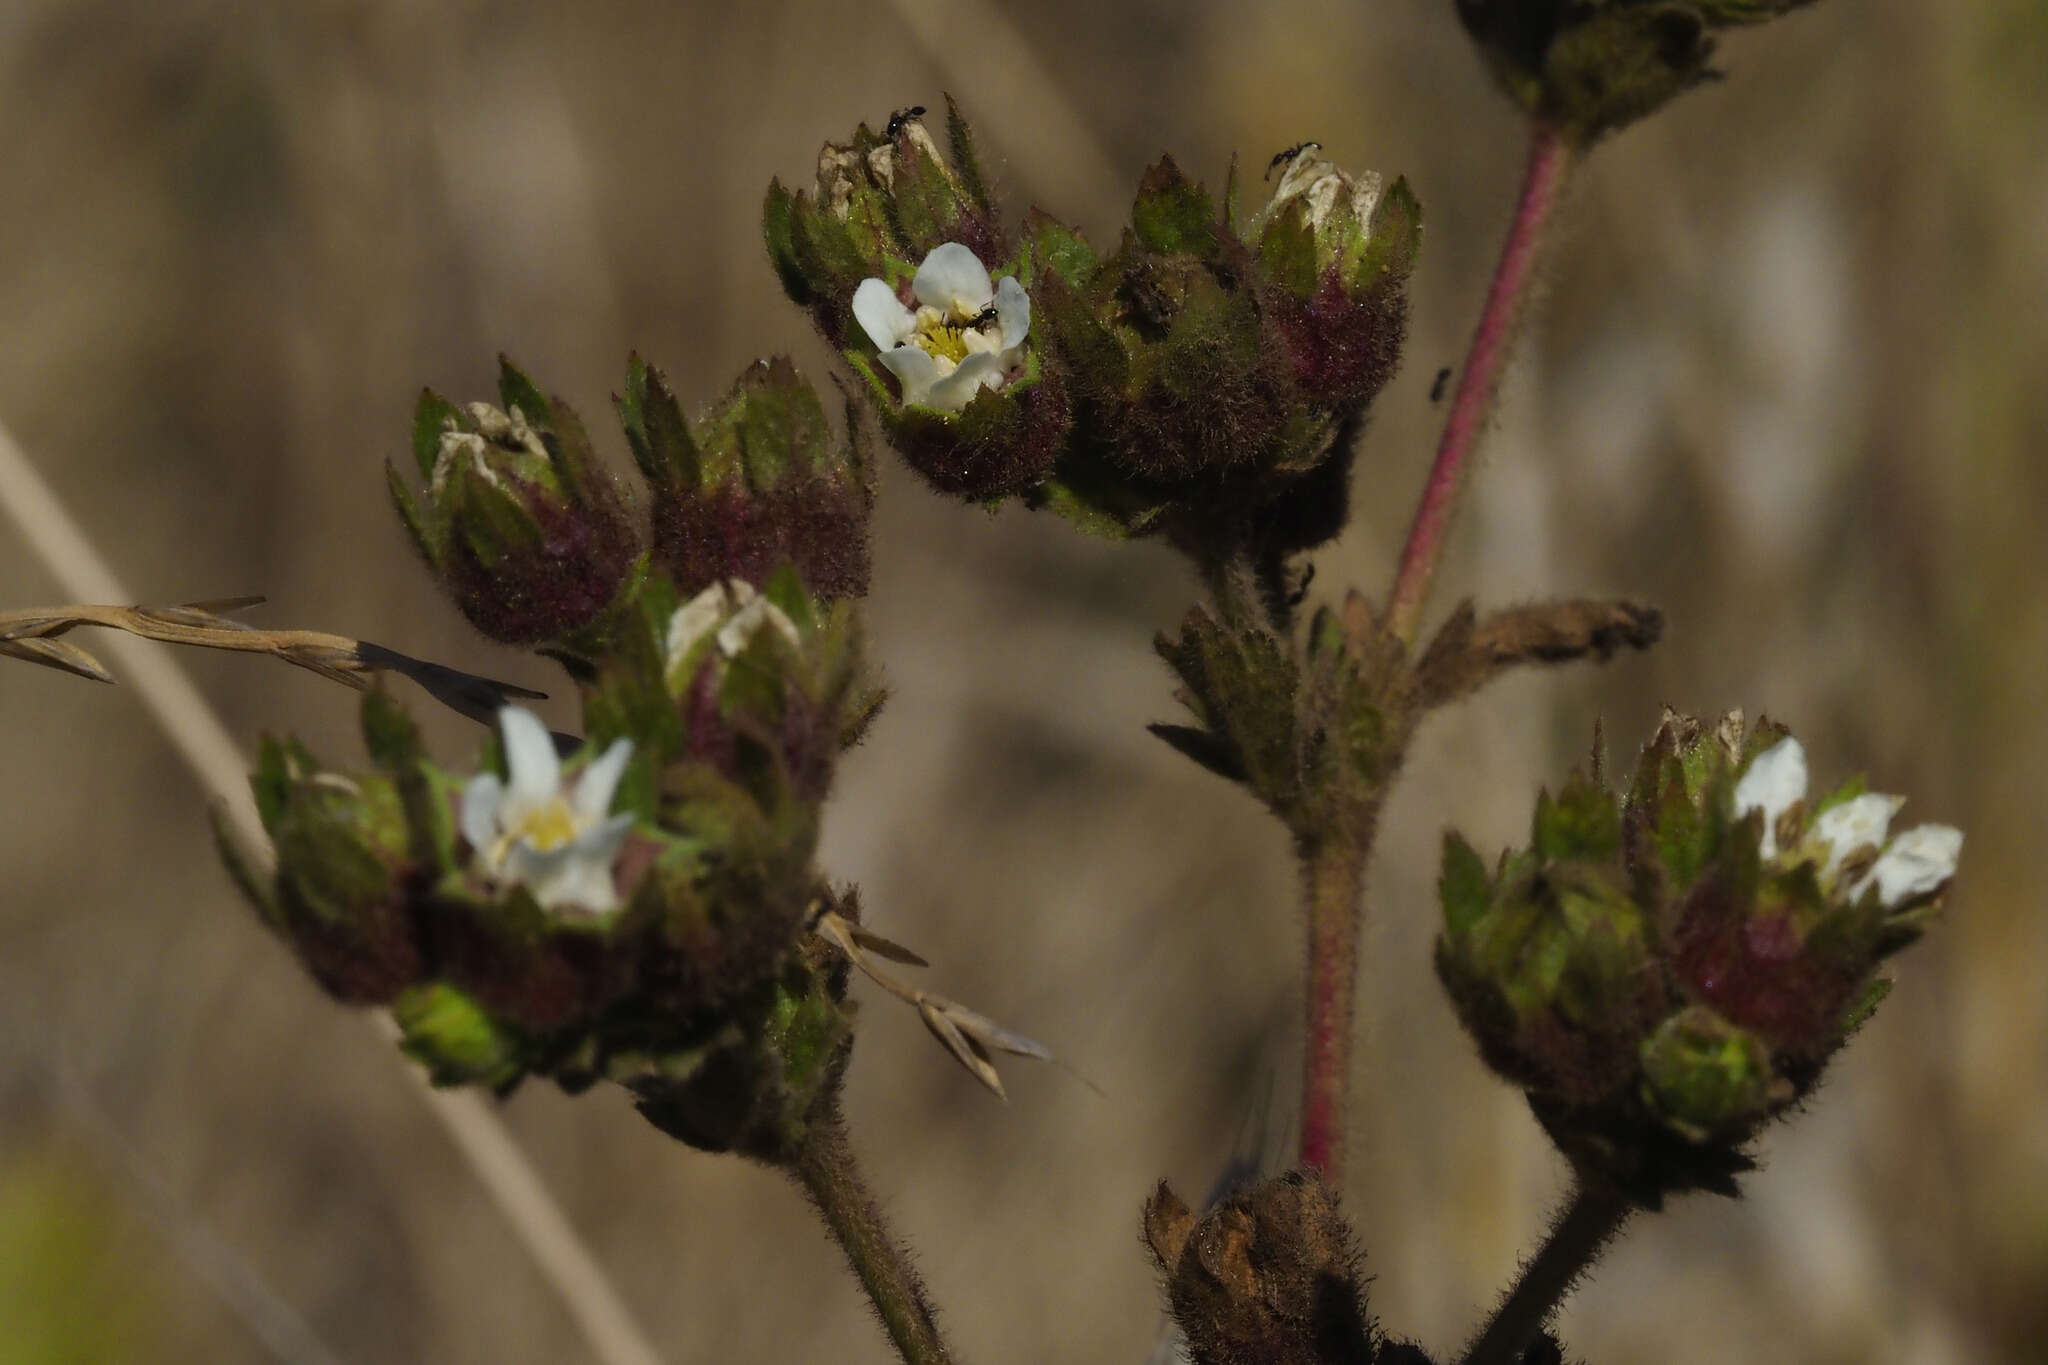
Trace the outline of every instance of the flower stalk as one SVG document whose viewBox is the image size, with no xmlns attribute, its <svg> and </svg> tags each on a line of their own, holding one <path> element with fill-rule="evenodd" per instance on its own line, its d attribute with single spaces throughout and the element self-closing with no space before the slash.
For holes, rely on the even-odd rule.
<svg viewBox="0 0 2048 1365">
<path fill-rule="evenodd" d="M 1529 1344 L 1554 1315 L 1562 1301 L 1616 1235 L 1633 1208 L 1626 1196 L 1612 1183 L 1582 1179 L 1542 1247 L 1524 1267 L 1513 1289 L 1461 1358 L 1461 1365 L 1511 1365 L 1522 1360 Z"/>
<path fill-rule="evenodd" d="M 870 1298 L 876 1312 L 906 1365 L 948 1365 L 950 1359 L 924 1288 L 904 1246 L 890 1234 L 879 1207 L 860 1174 L 842 1117 L 834 1110 L 811 1124 L 809 1134 L 789 1169 L 821 1215 Z"/>
<path fill-rule="evenodd" d="M 1532 283 L 1544 238 L 1577 151 L 1558 128 L 1539 120 L 1533 125 L 1519 200 L 1472 343 L 1466 356 L 1431 471 L 1413 519 L 1385 613 L 1390 632 L 1403 643 L 1413 643 L 1431 580 L 1442 554 L 1452 517 L 1468 478 L 1472 457 L 1491 412 Z"/>
<path fill-rule="evenodd" d="M 1364 870 L 1371 830 L 1354 831 L 1355 842 L 1339 840 L 1302 849 L 1303 895 L 1308 914 L 1306 1023 L 1299 1160 L 1335 1185 L 1342 1179 L 1356 997 L 1357 947 Z"/>
</svg>

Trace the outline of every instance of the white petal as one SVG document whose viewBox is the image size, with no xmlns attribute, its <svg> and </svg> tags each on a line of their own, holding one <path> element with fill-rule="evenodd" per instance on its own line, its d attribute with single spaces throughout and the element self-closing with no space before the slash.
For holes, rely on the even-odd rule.
<svg viewBox="0 0 2048 1365">
<path fill-rule="evenodd" d="M 904 346 L 881 353 L 879 360 L 897 379 L 902 389 L 902 404 L 907 405 L 927 403 L 931 387 L 941 377 L 935 359 L 917 346 Z"/>
<path fill-rule="evenodd" d="M 551 735 L 539 717 L 525 708 L 507 705 L 499 714 L 508 771 L 507 793 L 500 809 L 500 826 L 518 825 L 534 808 L 559 795 L 560 767 Z"/>
<path fill-rule="evenodd" d="M 938 308 L 955 320 L 975 316 L 990 303 L 993 297 L 993 287 L 987 270 L 971 249 L 959 242 L 943 243 L 929 253 L 913 277 L 913 293 L 920 302 Z"/>
<path fill-rule="evenodd" d="M 1734 794 L 1734 814 L 1738 820 L 1752 811 L 1761 811 L 1764 817 L 1760 853 L 1766 859 L 1776 856 L 1777 848 L 1775 825 L 1780 816 L 1793 804 L 1803 799 L 1807 788 L 1807 767 L 1803 748 L 1795 738 L 1788 737 L 1754 758 L 1736 786 Z"/>
<path fill-rule="evenodd" d="M 718 649 L 728 657 L 735 656 L 742 651 L 764 625 L 769 626 L 793 646 L 801 644 L 796 628 L 788 616 L 773 602 L 765 598 L 756 598 L 734 615 L 717 634 Z"/>
<path fill-rule="evenodd" d="M 459 815 L 459 825 L 463 837 L 479 855 L 487 855 L 499 834 L 497 815 L 504 793 L 503 784 L 495 774 L 485 773 L 472 778 L 463 791 Z"/>
<path fill-rule="evenodd" d="M 611 817 L 583 832 L 574 845 L 586 859 L 602 865 L 608 876 L 619 852 L 634 825 L 634 817 L 627 812 Z"/>
<path fill-rule="evenodd" d="M 633 745 L 631 739 L 619 738 L 586 769 L 578 781 L 571 803 L 579 825 L 600 820 L 608 814 L 619 782 L 631 755 Z"/>
<path fill-rule="evenodd" d="M 544 909 L 558 909 L 566 906 L 601 912 L 614 908 L 618 901 L 609 863 L 577 855 L 572 846 L 520 861 L 518 881 L 526 887 Z"/>
<path fill-rule="evenodd" d="M 1003 379 L 1004 365 L 996 355 L 986 353 L 968 355 L 951 373 L 932 386 L 928 401 L 931 406 L 950 411 L 959 411 L 984 387 L 998 387 Z"/>
<path fill-rule="evenodd" d="M 1861 848 L 1883 846 L 1891 819 L 1904 803 L 1901 797 L 1876 793 L 1866 793 L 1824 811 L 1815 821 L 1808 837 L 1811 842 L 1826 846 L 1828 850 L 1822 869 L 1823 877 L 1835 874 L 1847 856 Z"/>
<path fill-rule="evenodd" d="M 994 301 L 1001 330 L 1002 350 L 1013 350 L 1022 344 L 1029 331 L 1031 312 L 1029 297 L 1016 276 L 1006 276 L 996 286 Z"/>
<path fill-rule="evenodd" d="M 713 630 L 726 610 L 727 594 L 723 584 L 714 583 L 675 611 L 668 626 L 665 643 L 665 656 L 668 666 L 672 668 L 681 663 L 698 642 Z"/>
<path fill-rule="evenodd" d="M 1954 876 L 1963 839 L 1961 830 L 1945 825 L 1922 825 L 1906 831 L 1893 841 L 1854 890 L 1859 897 L 1874 881 L 1882 904 L 1890 908 L 1938 889 Z"/>
<path fill-rule="evenodd" d="M 914 331 L 915 324 L 912 312 L 902 304 L 893 288 L 880 278 L 867 278 L 858 286 L 852 301 L 853 314 L 877 349 L 884 352 L 899 345 Z"/>
</svg>

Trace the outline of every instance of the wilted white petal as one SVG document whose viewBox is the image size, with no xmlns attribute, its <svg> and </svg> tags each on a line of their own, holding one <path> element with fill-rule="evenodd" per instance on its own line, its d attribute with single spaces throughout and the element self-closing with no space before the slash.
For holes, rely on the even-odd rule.
<svg viewBox="0 0 2048 1365">
<path fill-rule="evenodd" d="M 927 402 L 931 406 L 950 411 L 960 411 L 983 387 L 994 388 L 1002 383 L 1004 364 L 996 355 L 984 352 L 969 355 L 949 374 L 932 386 Z"/>
<path fill-rule="evenodd" d="M 949 242 L 934 248 L 920 265 L 912 281 L 913 293 L 920 302 L 939 309 L 954 319 L 972 317 L 988 306 L 993 297 L 993 287 L 986 268 L 970 248 L 961 243 Z"/>
<path fill-rule="evenodd" d="M 1822 876 L 1830 876 L 1837 872 L 1846 858 L 1860 848 L 1883 846 L 1892 818 L 1904 803 L 1903 798 L 1879 793 L 1865 793 L 1826 810 L 1815 821 L 1808 837 L 1815 845 L 1825 845 L 1828 850 L 1822 869 Z"/>
<path fill-rule="evenodd" d="M 852 313 L 877 349 L 885 352 L 902 344 L 914 331 L 915 321 L 912 313 L 899 299 L 895 290 L 880 278 L 867 278 L 858 286 L 852 301 Z"/>
<path fill-rule="evenodd" d="M 727 607 L 727 591 L 723 583 L 714 583 L 677 609 L 672 616 L 666 633 L 665 656 L 668 666 L 672 668 L 683 661 L 698 642 L 715 629 Z"/>
<path fill-rule="evenodd" d="M 756 597 L 739 610 L 717 633 L 718 650 L 729 658 L 738 655 L 764 625 L 774 630 L 793 646 L 801 644 L 795 625 L 779 606 L 764 597 Z"/>
<path fill-rule="evenodd" d="M 928 403 L 931 389 L 942 375 L 935 358 L 917 346 L 903 346 L 882 353 L 878 359 L 897 378 L 902 389 L 902 402 L 907 405 Z"/>
<path fill-rule="evenodd" d="M 551 735 L 538 716 L 523 707 L 507 706 L 498 713 L 508 773 L 507 789 L 501 809 L 500 824 L 518 824 L 536 808 L 557 796 L 560 783 L 560 766 Z"/>
<path fill-rule="evenodd" d="M 504 796 L 504 785 L 495 774 L 485 773 L 472 778 L 464 788 L 459 815 L 459 824 L 462 835 L 472 848 L 482 854 L 490 850 L 498 835 L 497 815 Z"/>
<path fill-rule="evenodd" d="M 1006 276 L 996 286 L 994 301 L 1000 326 L 1002 350 L 1013 351 L 1023 343 L 1029 331 L 1031 312 L 1029 297 L 1016 276 Z"/>
<path fill-rule="evenodd" d="M 1773 858 L 1777 852 L 1776 823 L 1782 814 L 1806 794 L 1808 775 L 1804 749 L 1795 738 L 1788 736 L 1773 747 L 1756 756 L 1737 784 L 1734 794 L 1734 814 L 1739 820 L 1753 810 L 1763 812 L 1763 830 L 1759 851 L 1765 859 Z"/>
<path fill-rule="evenodd" d="M 1946 825 L 1924 825 L 1905 831 L 1892 842 L 1853 891 L 1858 896 L 1875 883 L 1881 903 L 1890 908 L 1937 890 L 1954 876 L 1964 836 L 1960 830 Z"/>
<path fill-rule="evenodd" d="M 604 754 L 587 767 L 579 779 L 573 796 L 572 807 L 580 825 L 601 820 L 609 813 L 616 790 L 632 751 L 632 742 L 624 737 L 614 741 Z"/>
</svg>

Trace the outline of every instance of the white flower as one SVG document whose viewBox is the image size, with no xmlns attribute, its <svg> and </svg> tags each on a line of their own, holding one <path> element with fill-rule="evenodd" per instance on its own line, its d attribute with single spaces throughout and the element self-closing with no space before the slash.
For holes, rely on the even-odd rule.
<svg viewBox="0 0 2048 1365">
<path fill-rule="evenodd" d="M 1851 892 L 1858 899 L 1871 884 L 1876 886 L 1881 904 L 1891 908 L 1939 889 L 1954 876 L 1964 835 L 1952 826 L 1929 824 L 1910 829 L 1893 840 Z"/>
<path fill-rule="evenodd" d="M 1020 360 L 1030 323 L 1030 301 L 1014 275 L 993 284 L 986 268 L 967 246 L 953 241 L 936 247 L 922 262 L 911 282 L 918 308 L 913 313 L 884 279 L 868 278 L 857 287 L 852 304 L 853 315 L 880 352 L 879 360 L 900 382 L 903 402 L 959 412 L 982 388 L 999 388 Z"/>
<path fill-rule="evenodd" d="M 1803 748 L 1796 739 L 1789 737 L 1755 757 L 1737 784 L 1734 794 L 1734 815 L 1739 820 L 1752 811 L 1762 811 L 1763 829 L 1760 845 L 1761 856 L 1768 861 L 1777 853 L 1777 824 L 1784 812 L 1804 798 L 1809 774 Z"/>
<path fill-rule="evenodd" d="M 1858 901 L 1875 885 L 1881 906 L 1890 909 L 1937 890 L 1954 876 L 1963 839 L 1961 831 L 1946 825 L 1923 825 L 1908 830 L 1887 841 L 1890 823 L 1905 801 L 1900 796 L 1865 792 L 1823 811 L 1788 858 L 1817 860 L 1823 888 L 1832 888 L 1848 860 L 1860 853 L 1876 852 L 1876 857 L 1844 891 L 1848 900 Z M 1778 856 L 1776 825 L 1785 811 L 1805 798 L 1808 776 L 1804 752 L 1797 740 L 1788 737 L 1755 758 L 1733 793 L 1737 819 L 1755 810 L 1765 815 L 1759 854 L 1767 861 Z"/>
<path fill-rule="evenodd" d="M 473 778 L 462 793 L 460 830 L 474 851 L 477 866 L 494 884 L 526 886 L 542 908 L 572 907 L 602 913 L 619 904 L 611 870 L 634 819 L 630 814 L 608 815 L 614 794 L 633 747 L 630 740 L 621 738 L 583 771 L 571 790 L 565 790 L 552 738 L 543 722 L 529 710 L 508 706 L 498 713 L 509 777 L 503 781 L 489 772 Z"/>
<path fill-rule="evenodd" d="M 666 665 L 672 685 L 680 686 L 688 678 L 675 676 L 689 664 L 699 645 L 707 637 L 713 637 L 716 649 L 728 659 L 739 654 L 758 630 L 765 626 L 777 632 L 792 646 L 800 646 L 800 635 L 790 618 L 777 604 L 762 596 L 746 580 L 732 579 L 711 585 L 673 613 L 667 630 L 664 648 Z"/>
<path fill-rule="evenodd" d="M 1891 819 L 1904 804 L 1903 798 L 1879 793 L 1865 793 L 1828 809 L 1816 818 L 1806 840 L 1817 850 L 1825 846 L 1826 853 L 1821 865 L 1821 876 L 1825 882 L 1838 874 L 1847 858 L 1862 848 L 1877 849 L 1884 847 Z"/>
</svg>

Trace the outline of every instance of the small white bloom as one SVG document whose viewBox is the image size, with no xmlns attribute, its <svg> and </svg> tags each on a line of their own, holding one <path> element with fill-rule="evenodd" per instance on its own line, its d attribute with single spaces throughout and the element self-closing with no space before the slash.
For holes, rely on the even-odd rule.
<svg viewBox="0 0 2048 1365">
<path fill-rule="evenodd" d="M 1757 755 L 1737 783 L 1734 794 L 1734 815 L 1739 820 L 1752 811 L 1762 811 L 1764 822 L 1759 854 L 1767 861 L 1777 854 L 1776 823 L 1790 807 L 1804 798 L 1807 789 L 1808 773 L 1803 748 L 1796 739 L 1788 736 L 1773 747 Z"/>
<path fill-rule="evenodd" d="M 1824 847 L 1820 874 L 1824 882 L 1839 873 L 1844 862 L 1851 854 L 1866 848 L 1881 849 L 1884 845 L 1891 820 L 1904 803 L 1902 797 L 1876 793 L 1865 793 L 1828 809 L 1816 818 L 1807 837 L 1807 844 L 1817 852 Z"/>
<path fill-rule="evenodd" d="M 993 283 L 985 266 L 966 245 L 949 241 L 932 250 L 912 279 L 912 293 L 919 306 L 913 313 L 884 279 L 868 278 L 857 287 L 852 304 L 853 315 L 880 352 L 879 360 L 900 382 L 904 402 L 958 412 L 983 388 L 999 388 L 1020 361 L 1030 322 L 1030 299 L 1014 275 Z"/>
<path fill-rule="evenodd" d="M 792 646 L 801 646 L 799 633 L 788 615 L 773 602 L 762 596 L 746 580 L 732 579 L 709 586 L 673 613 L 665 638 L 665 663 L 672 684 L 679 685 L 688 679 L 673 676 L 687 667 L 701 642 L 711 636 L 718 651 L 728 658 L 738 655 L 763 625 L 775 630 Z"/>
<path fill-rule="evenodd" d="M 508 772 L 505 781 L 488 772 L 472 779 L 463 792 L 459 820 L 461 832 L 474 851 L 477 866 L 494 884 L 526 886 L 543 908 L 571 907 L 602 913 L 619 904 L 611 870 L 634 819 L 630 814 L 609 815 L 611 803 L 633 747 L 630 740 L 621 738 L 583 771 L 571 790 L 565 790 L 552 738 L 543 722 L 529 710 L 508 706 L 498 713 Z"/>
<path fill-rule="evenodd" d="M 1929 824 L 1909 829 L 1894 839 L 1850 893 L 1857 899 L 1874 883 L 1881 903 L 1889 909 L 1938 889 L 1954 876 L 1963 840 L 1962 832 L 1954 827 Z"/>
</svg>

